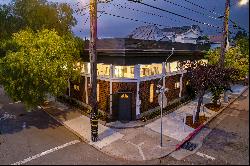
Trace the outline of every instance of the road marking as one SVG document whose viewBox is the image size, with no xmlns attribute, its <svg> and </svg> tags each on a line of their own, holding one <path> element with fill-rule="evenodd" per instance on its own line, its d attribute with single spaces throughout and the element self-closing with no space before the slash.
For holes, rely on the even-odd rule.
<svg viewBox="0 0 250 166">
<path fill-rule="evenodd" d="M 141 143 L 137 145 L 125 139 L 120 139 L 124 141 L 125 141 L 125 142 L 130 144 L 136 147 L 138 150 L 143 160 L 147 160 L 146 159 L 143 152 L 141 148 L 142 145 L 144 145 L 144 142 L 141 142 Z"/>
<path fill-rule="evenodd" d="M 211 156 L 198 152 L 196 153 L 198 156 L 202 156 L 201 157 L 213 160 L 215 160 L 215 158 Z"/>
<path fill-rule="evenodd" d="M 142 143 L 138 144 L 137 147 L 141 156 L 142 156 L 143 160 L 147 160 L 146 159 L 142 150 L 141 146 L 145 144 L 144 143 L 143 141 Z"/>
<path fill-rule="evenodd" d="M 73 141 L 72 141 L 57 147 L 51 149 L 43 152 L 39 154 L 37 154 L 33 156 L 27 158 L 21 161 L 16 162 L 16 163 L 10 165 L 19 165 L 24 164 L 28 162 L 38 158 L 40 157 L 48 154 L 61 149 L 66 147 L 80 142 L 79 140 L 75 140 Z"/>
</svg>

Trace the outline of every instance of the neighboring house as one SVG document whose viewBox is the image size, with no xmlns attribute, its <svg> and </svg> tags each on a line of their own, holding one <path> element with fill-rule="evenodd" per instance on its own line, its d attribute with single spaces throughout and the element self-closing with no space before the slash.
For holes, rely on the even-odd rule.
<svg viewBox="0 0 250 166">
<path fill-rule="evenodd" d="M 221 47 L 221 45 L 223 37 L 222 35 L 211 35 L 210 37 L 209 35 L 210 46 L 211 44 L 211 49 L 215 49 Z"/>
<path fill-rule="evenodd" d="M 186 73 L 185 69 L 178 69 L 177 66 L 180 61 L 196 60 L 202 60 L 205 52 L 209 49 L 210 46 L 202 45 L 187 44 L 147 40 L 140 40 L 125 38 L 115 38 L 113 39 L 102 39 L 97 41 L 97 68 L 98 78 L 97 93 L 98 107 L 100 111 L 104 112 L 114 120 L 134 120 L 138 119 L 149 112 L 159 108 L 158 97 L 156 93 L 156 89 L 160 79 L 163 75 L 167 75 L 166 79 L 160 82 L 162 84 L 170 90 L 166 93 L 167 99 L 169 104 L 177 101 L 187 95 L 186 86 L 187 79 L 185 73 Z M 84 61 L 81 79 L 79 82 L 70 82 L 70 86 L 67 93 L 70 96 L 80 101 L 89 107 L 90 91 L 90 75 L 89 50 L 85 49 L 83 57 L 83 62 Z M 173 54 L 166 64 L 165 59 L 171 54 L 172 48 L 176 48 Z M 88 48 L 88 41 L 85 42 L 86 48 Z"/>
<path fill-rule="evenodd" d="M 154 25 L 151 25 L 147 26 L 142 26 L 137 28 L 129 35 L 128 36 L 129 38 L 145 40 L 151 40 L 164 41 L 168 41 L 184 43 L 188 43 L 197 44 L 197 41 L 200 36 L 202 36 L 202 32 L 199 26 L 197 25 L 187 26 L 177 27 L 173 27 L 161 29 Z"/>
</svg>

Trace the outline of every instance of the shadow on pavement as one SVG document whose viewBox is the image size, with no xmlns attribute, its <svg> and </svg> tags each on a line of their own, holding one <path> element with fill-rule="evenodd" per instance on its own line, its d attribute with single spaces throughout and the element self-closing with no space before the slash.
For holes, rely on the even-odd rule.
<svg viewBox="0 0 250 166">
<path fill-rule="evenodd" d="M 30 112 L 25 111 L 24 105 L 19 103 L 20 104 L 4 104 L 4 105 L 0 110 L 0 134 L 11 134 L 19 132 L 26 128 L 27 129 L 34 127 L 40 129 L 55 128 L 61 125 L 49 116 L 43 111 L 39 109 L 36 109 Z"/>
<path fill-rule="evenodd" d="M 210 149 L 214 149 L 216 151 L 224 151 L 226 146 L 231 142 L 232 142 L 238 138 L 240 137 L 236 134 L 238 133 L 231 132 L 227 132 L 227 131 L 216 128 L 214 128 L 212 132 L 206 137 L 204 141 L 204 145 Z"/>
</svg>

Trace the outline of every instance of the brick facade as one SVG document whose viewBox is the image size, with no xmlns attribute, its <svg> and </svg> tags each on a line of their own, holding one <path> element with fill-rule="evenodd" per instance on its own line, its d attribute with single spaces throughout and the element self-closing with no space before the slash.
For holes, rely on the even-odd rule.
<svg viewBox="0 0 250 166">
<path fill-rule="evenodd" d="M 140 108 L 140 112 L 142 113 L 148 111 L 150 109 L 152 109 L 160 105 L 158 103 L 158 98 L 156 92 L 156 87 L 158 83 L 159 79 L 155 79 L 157 80 L 144 81 L 140 83 L 140 87 L 139 94 L 141 102 Z M 153 102 L 150 102 L 150 85 L 153 84 L 154 84 L 153 92 L 154 92 Z"/>
<path fill-rule="evenodd" d="M 140 83 L 140 91 L 139 91 L 141 103 L 140 110 L 141 113 L 143 113 L 158 106 L 159 106 L 158 99 L 158 94 L 156 94 L 156 90 L 159 79 L 155 79 L 157 80 L 144 81 Z M 175 83 L 180 82 L 180 79 L 181 75 L 174 75 L 176 76 L 172 76 L 166 77 L 165 86 L 170 90 L 167 92 L 165 92 L 165 94 L 168 100 L 168 102 L 172 102 L 174 100 L 179 98 L 180 88 L 176 88 L 175 90 Z M 150 102 L 150 85 L 153 84 L 154 86 L 153 92 L 154 92 L 153 102 Z M 187 91 L 185 91 L 185 86 L 183 86 L 182 94 L 183 94 Z M 185 82 L 184 78 L 183 80 L 183 84 Z M 162 81 L 160 83 L 162 86 Z"/>
<path fill-rule="evenodd" d="M 156 87 L 160 79 L 154 79 L 156 80 L 144 81 L 140 82 L 139 89 L 140 87 L 139 93 L 139 97 L 141 101 L 140 109 L 140 113 L 143 113 L 151 109 L 153 109 L 159 106 L 158 99 L 158 94 L 156 94 Z M 112 82 L 112 90 L 113 94 L 120 92 L 131 92 L 132 94 L 131 99 L 131 103 L 132 119 L 136 119 L 136 99 L 137 83 L 119 82 Z M 110 113 L 110 82 L 108 81 L 98 80 L 99 88 L 99 97 L 98 108 L 108 114 Z M 179 98 L 180 88 L 175 88 L 175 83 L 180 81 L 181 74 L 178 75 L 166 77 L 166 87 L 170 90 L 165 93 L 169 103 Z M 85 84 L 85 78 L 83 75 L 79 81 L 71 81 L 71 97 L 86 103 Z M 183 81 L 182 96 L 187 95 L 186 86 L 187 78 L 184 73 Z M 153 102 L 150 102 L 150 86 L 152 83 L 154 86 L 153 91 L 154 95 L 153 98 Z M 90 86 L 90 78 L 87 79 L 88 94 L 89 102 L 90 100 L 91 89 Z M 79 90 L 74 88 L 74 84 L 75 85 L 79 86 Z M 162 84 L 162 80 L 160 83 Z M 113 98 L 113 102 L 115 102 L 114 100 Z"/>
<path fill-rule="evenodd" d="M 81 76 L 79 80 L 71 81 L 70 82 L 70 95 L 71 97 L 83 102 L 87 101 L 86 100 L 85 97 L 86 99 L 85 94 L 85 89 L 84 85 L 85 81 L 85 77 Z M 68 95 L 68 91 L 67 89 L 67 93 Z"/>
<path fill-rule="evenodd" d="M 111 82 L 107 81 L 98 80 L 99 88 L 99 97 L 98 108 L 103 111 L 107 113 L 109 113 L 110 107 L 110 83 Z"/>
<path fill-rule="evenodd" d="M 176 76 L 172 76 L 166 77 L 166 88 L 168 88 L 168 92 L 165 93 L 167 98 L 168 102 L 172 102 L 174 100 L 179 98 L 180 88 L 175 88 L 175 83 L 180 82 L 180 79 L 181 75 L 174 75 Z"/>
</svg>

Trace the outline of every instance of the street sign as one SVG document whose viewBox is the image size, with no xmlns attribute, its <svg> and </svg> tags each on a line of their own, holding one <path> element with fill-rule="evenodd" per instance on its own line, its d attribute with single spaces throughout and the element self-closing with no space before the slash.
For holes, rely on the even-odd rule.
<svg viewBox="0 0 250 166">
<path fill-rule="evenodd" d="M 163 95 L 163 107 L 164 109 L 167 105 L 167 98 L 164 92 Z M 158 96 L 158 102 L 161 107 L 161 105 L 162 97 L 160 93 Z"/>
</svg>

